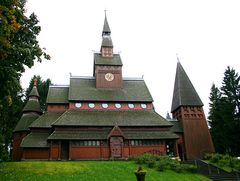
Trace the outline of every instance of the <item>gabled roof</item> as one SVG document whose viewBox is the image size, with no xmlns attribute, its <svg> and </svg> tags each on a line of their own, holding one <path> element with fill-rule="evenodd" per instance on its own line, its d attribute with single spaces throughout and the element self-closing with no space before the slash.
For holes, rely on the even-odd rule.
<svg viewBox="0 0 240 181">
<path fill-rule="evenodd" d="M 39 94 L 36 86 L 33 86 L 32 90 L 31 91 L 28 96 L 29 97 L 34 96 L 39 97 Z"/>
<path fill-rule="evenodd" d="M 175 111 L 175 110 L 181 106 L 203 106 L 203 104 L 200 98 L 190 80 L 185 71 L 180 63 L 181 62 L 178 62 L 177 67 L 175 81 L 174 90 L 173 95 L 171 112 Z"/>
<path fill-rule="evenodd" d="M 26 107 L 24 107 L 22 112 L 33 112 L 42 113 L 42 111 L 40 107 L 40 105 L 37 99 L 29 99 L 25 106 Z"/>
<path fill-rule="evenodd" d="M 97 65 L 108 65 L 117 66 L 121 66 L 123 65 L 121 59 L 120 55 L 118 54 L 113 54 L 113 57 L 104 57 L 99 53 L 94 53 L 94 64 Z"/>
<path fill-rule="evenodd" d="M 63 104 L 68 103 L 68 97 L 69 87 L 67 86 L 50 86 L 48 92 L 47 99 L 47 103 L 50 104 L 52 103 L 57 104 Z"/>
<path fill-rule="evenodd" d="M 132 110 L 134 111 L 125 110 L 127 111 L 111 110 L 81 110 L 71 109 L 62 114 L 53 125 L 56 126 L 116 126 L 114 125 L 123 126 L 165 126 L 170 127 L 173 125 L 154 111 Z"/>
<path fill-rule="evenodd" d="M 69 101 L 102 101 L 107 102 L 105 101 L 124 102 L 152 102 L 153 100 L 147 87 L 144 81 L 145 80 L 123 80 L 123 88 L 119 89 L 97 89 L 96 86 L 95 79 L 77 78 L 73 77 L 72 76 L 70 80 L 69 97 Z"/>
<path fill-rule="evenodd" d="M 64 113 L 60 112 L 46 112 L 42 115 L 32 123 L 29 127 L 34 128 L 34 127 L 37 128 L 51 128 L 52 123 L 53 123 Z"/>
<path fill-rule="evenodd" d="M 14 132 L 21 131 L 29 131 L 29 125 L 31 125 L 34 121 L 35 120 L 39 117 L 39 115 L 31 113 L 25 113 L 25 115 L 24 113 L 16 126 L 14 130 Z"/>
<path fill-rule="evenodd" d="M 49 135 L 48 133 L 31 133 L 25 137 L 24 138 L 22 141 L 21 146 L 21 147 L 36 148 L 42 148 L 49 147 L 49 142 L 48 144 L 47 139 Z"/>
</svg>

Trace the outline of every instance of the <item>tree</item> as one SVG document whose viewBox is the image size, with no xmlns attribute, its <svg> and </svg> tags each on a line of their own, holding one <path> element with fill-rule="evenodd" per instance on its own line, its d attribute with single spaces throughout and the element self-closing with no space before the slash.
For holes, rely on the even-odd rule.
<svg viewBox="0 0 240 181">
<path fill-rule="evenodd" d="M 2 153 L 7 151 L 12 138 L 12 132 L 16 124 L 20 117 L 22 108 L 22 89 L 20 83 L 20 79 L 21 75 L 25 70 L 26 66 L 30 68 L 34 65 L 34 61 L 38 61 L 40 62 L 44 59 L 50 59 L 50 56 L 40 47 L 38 42 L 37 37 L 40 32 L 41 28 L 38 24 L 38 20 L 35 14 L 33 13 L 28 17 L 24 14 L 25 10 L 25 6 L 26 0 L 1 0 L 0 3 L 0 89 L 1 87 L 0 96 L 0 152 L 1 150 L 0 156 L 3 155 Z"/>
<path fill-rule="evenodd" d="M 26 91 L 26 98 L 27 98 L 33 87 L 34 81 L 34 79 L 36 79 L 38 84 L 37 83 L 37 88 L 39 93 L 40 99 L 39 97 L 39 101 L 41 108 L 41 109 L 45 111 L 47 107 L 46 106 L 46 102 L 49 86 L 52 84 L 50 79 L 42 80 L 41 76 L 37 75 L 39 76 L 34 75 L 30 81 L 29 86 Z"/>
<path fill-rule="evenodd" d="M 240 77 L 233 68 L 232 70 L 229 66 L 225 71 L 223 80 L 221 88 L 219 89 L 214 85 L 212 86 L 210 96 L 210 107 L 209 116 L 211 127 L 211 132 L 216 151 L 220 153 L 228 153 L 232 155 L 239 155 L 240 151 L 240 115 L 239 111 L 240 97 Z"/>
<path fill-rule="evenodd" d="M 50 60 L 50 56 L 46 54 L 42 48 L 41 49 L 37 40 L 37 36 L 40 32 L 41 28 L 37 25 L 38 21 L 36 15 L 33 13 L 28 17 L 24 15 L 25 10 L 24 7 L 27 0 L 2 0 L 0 4 L 0 24 L 1 22 L 0 31 L 0 85 L 1 89 L 0 96 L 0 111 L 7 106 L 11 106 L 14 93 L 16 90 L 21 91 L 20 81 L 20 76 L 25 70 L 24 66 L 31 67 L 34 65 L 34 60 L 41 62 L 43 57 Z"/>
</svg>

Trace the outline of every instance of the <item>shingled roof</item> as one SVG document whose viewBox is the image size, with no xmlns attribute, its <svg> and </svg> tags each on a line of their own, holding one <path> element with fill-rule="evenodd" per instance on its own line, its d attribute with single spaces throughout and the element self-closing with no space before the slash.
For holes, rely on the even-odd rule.
<svg viewBox="0 0 240 181">
<path fill-rule="evenodd" d="M 95 79 L 77 78 L 72 77 L 70 80 L 69 96 L 69 100 L 72 101 L 104 101 L 104 102 L 108 101 L 123 102 L 152 102 L 153 100 L 147 87 L 144 81 L 145 80 L 123 80 L 123 88 L 121 89 L 117 89 L 113 90 L 109 89 L 97 89 L 96 86 Z"/>
<path fill-rule="evenodd" d="M 113 57 L 104 57 L 99 53 L 94 53 L 94 64 L 97 65 L 110 65 L 117 66 L 121 66 L 123 65 L 121 59 L 120 55 L 118 54 L 113 54 Z"/>
<path fill-rule="evenodd" d="M 180 63 L 181 62 L 178 62 L 177 67 L 175 81 L 174 90 L 173 95 L 171 112 L 175 111 L 178 107 L 183 106 L 203 106 L 203 104 L 200 98 L 190 80 L 185 71 Z"/>
<path fill-rule="evenodd" d="M 39 97 L 39 94 L 36 86 L 33 86 L 32 90 L 30 91 L 32 92 L 30 92 L 28 97 L 34 96 Z"/>
<path fill-rule="evenodd" d="M 50 140 L 101 140 L 108 139 L 108 137 L 109 131 L 103 130 L 105 131 L 55 131 L 47 138 Z M 169 131 L 124 131 L 123 134 L 125 138 L 130 139 L 177 139 L 178 137 L 177 135 Z"/>
<path fill-rule="evenodd" d="M 109 34 L 111 33 L 111 31 L 107 20 L 106 11 L 105 14 L 104 24 L 103 28 L 102 35 Z"/>
<path fill-rule="evenodd" d="M 16 126 L 14 130 L 14 132 L 21 131 L 29 131 L 29 124 L 30 126 L 32 122 L 33 123 L 39 116 L 40 115 L 30 113 L 26 113 L 25 115 L 24 113 Z"/>
<path fill-rule="evenodd" d="M 55 131 L 47 138 L 50 140 L 100 140 L 107 139 L 108 132 L 104 131 L 91 131 L 87 130 L 89 131 Z"/>
<path fill-rule="evenodd" d="M 29 99 L 27 103 L 23 109 L 23 112 L 33 112 L 42 113 L 42 111 L 40 107 L 40 105 L 37 99 Z"/>
<path fill-rule="evenodd" d="M 182 124 L 178 121 L 170 121 L 173 125 L 170 130 L 175 133 L 183 133 L 183 129 Z"/>
<path fill-rule="evenodd" d="M 48 133 L 31 133 L 28 135 L 22 140 L 21 147 L 36 148 L 42 148 L 49 147 L 49 145 L 47 141 L 47 139 L 49 135 Z"/>
<path fill-rule="evenodd" d="M 116 126 L 114 125 L 123 126 L 167 126 L 169 127 L 173 125 L 154 111 L 147 111 L 137 110 L 131 111 L 127 110 L 125 111 L 115 110 L 117 111 L 111 110 L 81 110 L 71 109 L 62 114 L 53 125 L 56 126 Z"/>
<path fill-rule="evenodd" d="M 60 112 L 45 112 L 45 113 L 33 122 L 29 127 L 34 128 L 32 127 L 39 128 L 51 128 L 52 123 L 53 123 L 64 113 Z"/>
<path fill-rule="evenodd" d="M 127 131 L 129 132 L 124 132 L 124 136 L 129 139 L 177 139 L 178 137 L 177 135 L 172 132 L 168 131 Z"/>
<path fill-rule="evenodd" d="M 48 91 L 47 100 L 46 102 L 50 104 L 52 103 L 57 104 L 63 104 L 68 103 L 68 97 L 69 87 L 67 86 L 50 86 Z"/>
</svg>

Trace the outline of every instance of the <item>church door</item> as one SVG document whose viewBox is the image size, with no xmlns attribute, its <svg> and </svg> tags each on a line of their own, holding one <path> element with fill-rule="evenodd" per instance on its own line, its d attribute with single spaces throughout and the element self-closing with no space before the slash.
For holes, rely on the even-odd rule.
<svg viewBox="0 0 240 181">
<path fill-rule="evenodd" d="M 122 145 L 123 141 L 122 137 L 112 137 L 111 136 L 110 141 L 111 157 L 115 158 L 119 158 L 122 157 Z"/>
<path fill-rule="evenodd" d="M 69 142 L 67 141 L 62 141 L 61 144 L 61 159 L 64 160 L 68 160 L 69 158 Z"/>
</svg>

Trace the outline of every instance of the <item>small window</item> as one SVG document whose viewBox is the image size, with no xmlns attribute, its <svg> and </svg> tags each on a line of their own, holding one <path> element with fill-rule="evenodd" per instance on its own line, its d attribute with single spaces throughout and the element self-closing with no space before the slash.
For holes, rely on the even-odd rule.
<svg viewBox="0 0 240 181">
<path fill-rule="evenodd" d="M 107 103 L 103 103 L 102 106 L 102 107 L 106 109 L 107 107 L 108 109 L 108 104 Z"/>
<path fill-rule="evenodd" d="M 131 145 L 134 145 L 134 140 L 131 140 Z"/>
<path fill-rule="evenodd" d="M 121 104 L 117 103 L 115 105 L 116 108 L 120 109 L 121 108 Z"/>
<path fill-rule="evenodd" d="M 95 106 L 95 104 L 94 103 L 90 103 L 88 104 L 89 108 L 94 108 Z"/>
<path fill-rule="evenodd" d="M 75 107 L 77 108 L 81 108 L 82 104 L 80 103 L 75 103 Z"/>
<path fill-rule="evenodd" d="M 141 104 L 141 108 L 146 109 L 147 107 L 147 105 L 145 104 Z"/>
<path fill-rule="evenodd" d="M 134 108 L 134 104 L 128 104 L 128 106 L 131 110 L 132 109 Z"/>
</svg>

